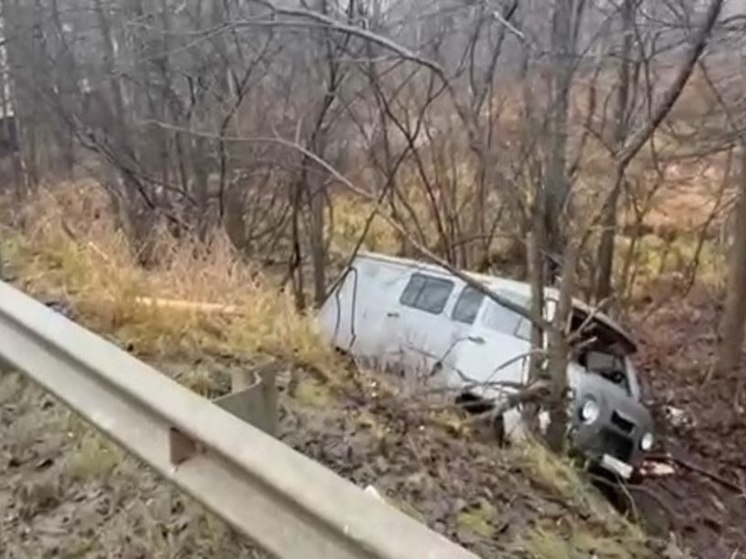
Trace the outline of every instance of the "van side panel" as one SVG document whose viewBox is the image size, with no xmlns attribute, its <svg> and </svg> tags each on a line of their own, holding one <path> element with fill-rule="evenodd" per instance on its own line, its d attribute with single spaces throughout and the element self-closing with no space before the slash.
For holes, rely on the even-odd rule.
<svg viewBox="0 0 746 559">
<path fill-rule="evenodd" d="M 327 298 L 319 312 L 319 322 L 323 335 L 336 347 L 362 358 L 380 359 L 391 341 L 396 339 L 396 333 L 391 329 L 396 326 L 387 324 L 388 315 L 396 311 L 399 296 L 409 278 L 409 271 L 404 267 L 359 256 L 353 262 L 339 285 Z"/>
<path fill-rule="evenodd" d="M 345 271 L 341 280 L 334 290 L 328 295 L 318 314 L 318 323 L 323 337 L 335 347 L 349 352 L 355 336 L 353 311 L 355 311 L 358 287 L 358 271 L 352 267 Z"/>
</svg>

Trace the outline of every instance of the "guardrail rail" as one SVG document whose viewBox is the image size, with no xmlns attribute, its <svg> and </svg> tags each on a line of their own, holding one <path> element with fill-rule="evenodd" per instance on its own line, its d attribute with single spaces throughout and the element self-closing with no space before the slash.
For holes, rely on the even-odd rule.
<svg viewBox="0 0 746 559">
<path fill-rule="evenodd" d="M 0 281 L 0 362 L 23 372 L 103 432 L 273 555 L 285 558 L 474 559 L 478 557 L 382 501 L 365 494 L 362 489 L 238 417 L 185 388 L 158 371 L 6 283 Z"/>
</svg>

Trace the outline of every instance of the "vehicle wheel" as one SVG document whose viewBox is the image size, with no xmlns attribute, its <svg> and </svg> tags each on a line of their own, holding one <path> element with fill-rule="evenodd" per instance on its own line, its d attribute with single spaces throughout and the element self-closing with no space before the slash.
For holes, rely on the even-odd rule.
<svg viewBox="0 0 746 559">
<path fill-rule="evenodd" d="M 497 442 L 500 447 L 504 447 L 507 441 L 505 431 L 503 416 L 500 415 L 493 418 L 491 422 L 491 428 Z"/>
<path fill-rule="evenodd" d="M 473 415 L 478 415 L 487 413 L 494 409 L 494 404 L 480 397 L 470 393 L 463 393 L 455 398 L 456 405 Z M 502 415 L 490 418 L 489 428 L 492 435 L 500 446 L 504 446 L 506 441 L 504 421 Z"/>
<path fill-rule="evenodd" d="M 345 359 L 351 359 L 352 357 L 350 353 L 346 350 L 340 347 L 336 346 L 334 346 L 333 351 L 339 356 Z"/>
<path fill-rule="evenodd" d="M 493 404 L 476 395 L 469 393 L 462 393 L 455 398 L 455 404 L 471 414 L 480 414 L 488 412 L 493 408 Z"/>
</svg>

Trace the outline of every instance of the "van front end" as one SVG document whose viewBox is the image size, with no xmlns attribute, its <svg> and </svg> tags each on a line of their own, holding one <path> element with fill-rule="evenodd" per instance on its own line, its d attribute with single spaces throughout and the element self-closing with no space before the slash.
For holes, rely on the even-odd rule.
<svg viewBox="0 0 746 559">
<path fill-rule="evenodd" d="M 572 408 L 573 447 L 590 460 L 592 464 L 625 480 L 630 480 L 641 465 L 646 454 L 652 449 L 654 442 L 654 423 L 651 415 L 647 408 L 623 391 L 609 386 L 608 382 L 594 374 L 584 374 L 575 390 Z"/>
</svg>

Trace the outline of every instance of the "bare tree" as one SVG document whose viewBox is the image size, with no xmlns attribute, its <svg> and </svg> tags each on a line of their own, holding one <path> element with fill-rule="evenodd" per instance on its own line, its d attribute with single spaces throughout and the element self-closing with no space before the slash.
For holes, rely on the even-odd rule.
<svg viewBox="0 0 746 559">
<path fill-rule="evenodd" d="M 616 230 L 617 203 L 627 167 L 655 133 L 658 128 L 668 115 L 681 95 L 698 61 L 705 50 L 723 7 L 723 0 L 712 0 L 707 7 L 703 20 L 692 36 L 689 47 L 673 81 L 663 94 L 659 103 L 652 110 L 642 126 L 634 132 L 629 131 L 624 118 L 625 109 L 629 95 L 628 90 L 629 70 L 625 67 L 628 63 L 624 58 L 621 62 L 617 97 L 616 146 L 614 150 L 615 171 L 612 190 L 607 203 L 601 241 L 599 247 L 599 265 L 596 283 L 596 299 L 601 300 L 609 296 L 611 292 L 611 276 L 614 253 L 614 237 Z M 623 32 L 625 36 L 625 47 L 628 47 L 626 36 L 631 30 L 634 15 L 633 4 L 625 2 L 622 6 L 623 18 Z M 623 50 L 623 56 L 629 53 Z"/>
</svg>

